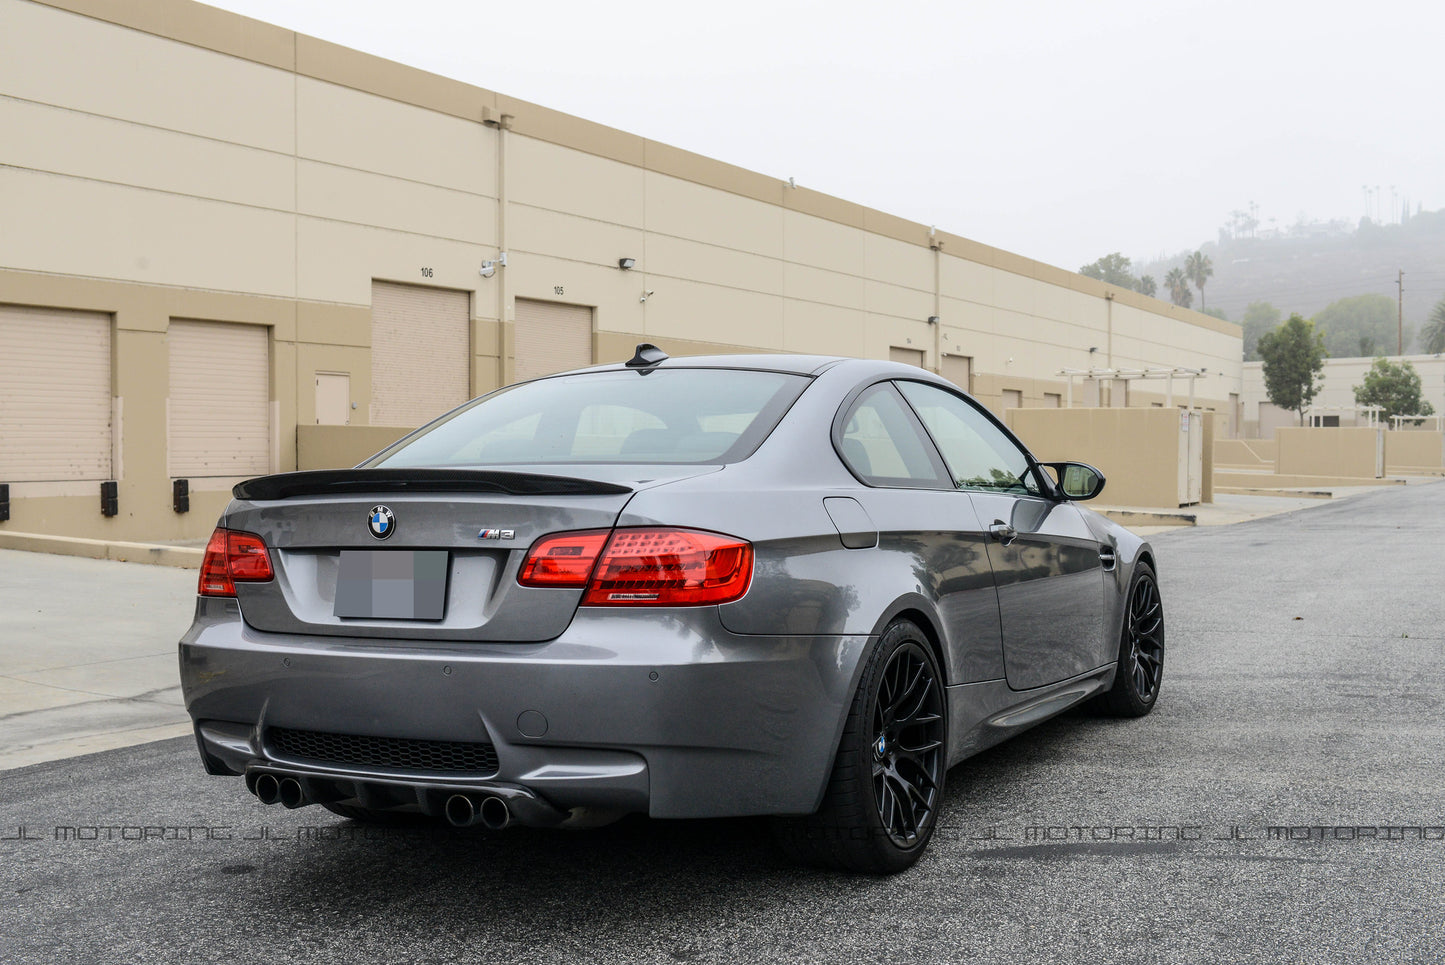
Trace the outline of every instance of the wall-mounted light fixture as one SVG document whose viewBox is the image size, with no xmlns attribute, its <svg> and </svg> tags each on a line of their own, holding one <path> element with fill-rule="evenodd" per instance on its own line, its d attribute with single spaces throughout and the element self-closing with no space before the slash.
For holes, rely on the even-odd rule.
<svg viewBox="0 0 1445 965">
<path fill-rule="evenodd" d="M 639 299 L 639 303 L 645 303 L 649 297 L 654 294 L 654 290 L 644 290 Z"/>
<path fill-rule="evenodd" d="M 618 267 L 622 270 L 630 270 L 635 266 L 636 262 L 634 258 L 628 257 L 623 257 L 618 260 Z"/>
<path fill-rule="evenodd" d="M 940 316 L 936 315 L 931 315 L 927 317 L 927 322 L 932 325 L 937 325 L 940 321 Z"/>
<path fill-rule="evenodd" d="M 1099 350 L 1097 346 L 1092 346 L 1087 350 L 1091 354 L 1095 353 Z"/>
<path fill-rule="evenodd" d="M 479 270 L 480 277 L 489 278 L 493 276 L 498 268 L 507 266 L 507 256 L 506 252 L 500 252 L 496 260 L 491 260 L 483 261 Z"/>
</svg>

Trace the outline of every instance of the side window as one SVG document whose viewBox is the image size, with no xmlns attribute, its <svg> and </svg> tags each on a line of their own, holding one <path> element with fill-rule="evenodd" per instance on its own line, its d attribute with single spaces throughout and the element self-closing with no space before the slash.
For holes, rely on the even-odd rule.
<svg viewBox="0 0 1445 965">
<path fill-rule="evenodd" d="M 957 488 L 968 490 L 1038 495 L 1041 490 L 1025 453 L 976 408 L 963 399 L 939 388 L 921 383 L 900 381 L 898 387 L 917 413 L 941 451 Z"/>
<path fill-rule="evenodd" d="M 934 488 L 945 484 L 927 438 L 923 436 L 914 417 L 891 384 L 884 383 L 869 388 L 856 400 L 848 414 L 839 443 L 839 450 L 843 459 L 856 474 L 874 485 L 919 488 Z"/>
</svg>

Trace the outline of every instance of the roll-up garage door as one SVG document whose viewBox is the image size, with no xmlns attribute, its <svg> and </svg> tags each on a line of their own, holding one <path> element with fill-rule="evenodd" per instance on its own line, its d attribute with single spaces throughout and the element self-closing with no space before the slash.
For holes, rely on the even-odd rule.
<svg viewBox="0 0 1445 965">
<path fill-rule="evenodd" d="M 105 314 L 0 305 L 0 482 L 87 480 L 111 479 L 112 464 L 111 317 Z"/>
<path fill-rule="evenodd" d="M 372 282 L 372 375 L 370 421 L 375 425 L 418 427 L 470 399 L 470 293 L 385 282 Z"/>
<path fill-rule="evenodd" d="M 517 298 L 515 314 L 515 380 L 520 381 L 593 364 L 592 335 L 592 307 Z"/>
<path fill-rule="evenodd" d="M 168 438 L 168 466 L 172 477 L 206 477 L 263 474 L 270 471 L 269 334 L 266 326 L 198 321 L 171 320 L 167 335 L 169 361 Z"/>
</svg>

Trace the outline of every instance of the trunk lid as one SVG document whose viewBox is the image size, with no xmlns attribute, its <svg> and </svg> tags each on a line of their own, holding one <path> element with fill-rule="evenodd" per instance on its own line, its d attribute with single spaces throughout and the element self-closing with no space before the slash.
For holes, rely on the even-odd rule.
<svg viewBox="0 0 1445 965">
<path fill-rule="evenodd" d="M 635 491 L 718 470 L 717 466 L 611 466 L 567 467 L 571 475 L 517 470 L 364 469 L 279 474 L 240 483 L 221 525 L 261 536 L 268 548 L 276 578 L 266 583 L 236 583 L 243 619 L 257 630 L 376 639 L 378 643 L 406 640 L 447 640 L 527 643 L 553 639 L 567 628 L 582 596 L 582 590 L 526 587 L 516 581 L 529 547 L 541 536 L 562 531 L 611 528 Z M 358 553 L 388 560 L 385 576 L 396 577 L 396 563 L 411 565 L 407 555 L 419 551 L 444 562 L 444 588 L 437 588 L 441 619 L 338 616 L 338 590 L 346 580 L 354 589 Z M 380 505 L 391 511 L 385 538 L 374 537 L 370 521 Z M 390 581 L 388 593 L 407 584 Z"/>
</svg>

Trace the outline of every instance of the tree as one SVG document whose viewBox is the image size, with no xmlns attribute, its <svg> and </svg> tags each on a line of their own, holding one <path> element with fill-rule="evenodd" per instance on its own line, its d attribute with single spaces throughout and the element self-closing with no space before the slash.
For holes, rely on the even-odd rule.
<svg viewBox="0 0 1445 965">
<path fill-rule="evenodd" d="M 1216 308 L 1201 308 L 1200 313 L 1224 321 L 1229 321 L 1227 314 L 1224 310 Z"/>
<path fill-rule="evenodd" d="M 1428 354 L 1436 354 L 1445 353 L 1445 297 L 1435 304 L 1430 313 L 1427 321 L 1420 334 L 1421 346 L 1424 352 Z"/>
<path fill-rule="evenodd" d="M 1130 272 L 1131 260 L 1118 252 L 1114 252 L 1080 268 L 1079 273 L 1111 284 L 1130 289 L 1136 289 L 1140 281 Z"/>
<path fill-rule="evenodd" d="M 1282 317 L 1282 312 L 1267 301 L 1253 301 L 1245 309 L 1242 316 L 1244 360 L 1249 361 L 1258 360 L 1257 344 L 1260 337 L 1280 324 Z"/>
<path fill-rule="evenodd" d="M 1164 282 L 1166 288 L 1169 292 L 1171 300 L 1175 305 L 1188 308 L 1192 302 L 1192 293 L 1189 287 L 1189 280 L 1184 270 L 1177 267 L 1170 270 L 1166 275 Z"/>
<path fill-rule="evenodd" d="M 1322 386 L 1323 360 L 1326 356 L 1323 335 L 1315 329 L 1314 323 L 1293 312 L 1287 321 L 1274 330 L 1266 333 L 1258 341 L 1257 350 L 1262 360 L 1266 392 L 1270 402 L 1281 408 L 1296 411 L 1302 426 L 1305 411 Z"/>
<path fill-rule="evenodd" d="M 1383 407 L 1381 418 L 1387 422 L 1395 415 L 1431 415 L 1434 411 L 1431 404 L 1421 398 L 1422 390 L 1421 378 L 1413 366 L 1407 361 L 1396 364 L 1384 358 L 1376 358 L 1370 370 L 1366 374 L 1361 385 L 1354 387 L 1354 397 L 1357 405 L 1377 405 Z"/>
<path fill-rule="evenodd" d="M 1313 321 L 1322 334 L 1331 357 L 1368 357 L 1384 352 L 1393 353 L 1398 344 L 1398 323 L 1396 299 L 1380 294 L 1366 294 L 1337 299 L 1314 316 Z M 1412 338 L 1411 330 L 1406 326 L 1404 343 L 1409 344 Z"/>
<path fill-rule="evenodd" d="M 1196 250 L 1193 254 L 1187 256 L 1184 271 L 1189 281 L 1193 283 L 1199 290 L 1201 301 L 1201 308 L 1205 307 L 1204 288 L 1207 281 L 1214 273 L 1211 259 L 1200 250 Z"/>
<path fill-rule="evenodd" d="M 1157 291 L 1157 284 L 1153 276 L 1145 274 L 1139 278 L 1136 290 L 1145 295 L 1152 297 L 1156 295 Z"/>
</svg>

